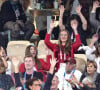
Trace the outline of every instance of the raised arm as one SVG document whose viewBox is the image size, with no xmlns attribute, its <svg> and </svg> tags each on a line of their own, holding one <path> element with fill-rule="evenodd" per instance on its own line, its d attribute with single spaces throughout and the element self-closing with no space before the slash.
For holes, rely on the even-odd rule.
<svg viewBox="0 0 100 90">
<path fill-rule="evenodd" d="M 96 8 L 100 7 L 99 5 L 99 1 L 94 1 L 93 4 L 92 10 L 90 14 L 90 22 L 94 27 L 98 27 L 100 24 L 100 23 L 97 19 L 96 21 Z"/>
<path fill-rule="evenodd" d="M 72 44 L 72 46 L 74 50 L 75 53 L 81 44 L 80 36 L 79 35 L 77 30 L 78 24 L 77 22 L 73 22 L 75 23 L 71 23 L 71 26 L 74 32 L 75 36 L 75 43 Z"/>
<path fill-rule="evenodd" d="M 71 22 L 71 26 L 73 30 L 75 35 L 78 35 L 77 26 L 78 28 L 78 22 L 74 21 L 72 24 Z"/>
<path fill-rule="evenodd" d="M 98 35 L 96 34 L 94 34 L 92 38 L 91 42 L 89 46 L 91 48 L 93 48 L 94 44 L 98 41 Z"/>
<path fill-rule="evenodd" d="M 80 17 L 82 22 L 82 26 L 83 30 L 87 30 L 87 21 L 81 12 L 82 6 L 80 5 L 76 7 L 76 11 L 79 16 Z"/>
<path fill-rule="evenodd" d="M 95 55 L 93 53 L 96 49 L 94 45 L 97 41 L 98 39 L 98 35 L 96 34 L 94 34 L 92 38 L 91 42 L 88 48 L 85 53 L 88 59 L 91 60 L 95 60 Z"/>
<path fill-rule="evenodd" d="M 53 50 L 56 45 L 56 44 L 51 43 L 50 40 L 50 36 L 54 27 L 54 22 L 52 20 L 50 23 L 50 27 L 48 33 L 47 33 L 44 41 L 48 48 L 52 50 L 53 52 Z"/>
<path fill-rule="evenodd" d="M 18 69 L 19 65 L 19 61 L 16 57 L 12 57 L 11 61 L 12 59 L 12 63 L 14 68 L 14 74 L 15 82 L 17 90 L 21 90 L 22 90 L 23 87 L 21 81 L 20 81 L 19 68 Z M 21 88 L 21 89 L 20 89 L 20 88 Z"/>
<path fill-rule="evenodd" d="M 55 58 L 52 58 L 50 61 L 51 66 L 50 67 L 49 73 L 48 74 L 47 79 L 45 83 L 44 89 L 42 90 L 50 90 L 51 84 L 52 84 L 52 80 L 54 75 L 54 69 L 57 62 Z"/>
<path fill-rule="evenodd" d="M 59 9 L 60 13 L 59 18 L 59 24 L 60 30 L 61 30 L 65 29 L 65 26 L 63 24 L 63 19 L 64 9 L 64 5 L 60 5 Z"/>
<path fill-rule="evenodd" d="M 49 34 L 51 34 L 53 30 L 53 29 L 55 26 L 54 25 L 54 21 L 52 19 L 50 23 L 50 27 L 48 33 Z"/>
</svg>

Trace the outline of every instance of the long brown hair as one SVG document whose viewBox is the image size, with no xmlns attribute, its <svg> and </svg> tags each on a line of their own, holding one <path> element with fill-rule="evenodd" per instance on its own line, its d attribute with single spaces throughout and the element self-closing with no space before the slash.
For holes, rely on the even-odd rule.
<svg viewBox="0 0 100 90">
<path fill-rule="evenodd" d="M 61 44 L 62 46 L 62 41 L 60 40 L 60 36 L 61 32 L 65 31 L 65 33 L 66 31 L 68 36 L 65 44 L 64 52 L 67 54 L 69 54 L 71 49 L 71 39 L 68 31 L 66 30 L 61 30 L 59 35 L 58 44 L 60 49 L 62 50 Z"/>
<path fill-rule="evenodd" d="M 38 52 L 36 46 L 30 45 L 28 47 L 27 45 L 25 52 L 25 56 L 30 55 L 31 55 L 30 50 L 31 46 L 32 48 L 33 46 L 36 51 L 36 54 L 34 58 L 35 58 L 35 62 L 39 70 L 40 68 L 41 70 L 41 64 L 37 56 Z"/>
</svg>

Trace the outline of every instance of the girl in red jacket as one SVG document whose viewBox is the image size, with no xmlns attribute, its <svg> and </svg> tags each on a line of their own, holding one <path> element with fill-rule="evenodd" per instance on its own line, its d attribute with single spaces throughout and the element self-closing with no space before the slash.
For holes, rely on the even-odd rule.
<svg viewBox="0 0 100 90">
<path fill-rule="evenodd" d="M 68 59 L 70 57 L 74 58 L 74 54 L 77 50 L 81 44 L 80 37 L 77 31 L 78 22 L 77 24 L 77 22 L 71 23 L 71 25 L 75 34 L 75 41 L 72 45 L 71 40 L 71 39 L 68 31 L 64 29 L 63 31 L 62 29 L 59 35 L 59 37 L 58 44 L 51 43 L 50 40 L 50 36 L 54 27 L 54 23 L 55 22 L 51 21 L 50 26 L 50 28 L 47 34 L 46 35 L 45 39 L 45 43 L 49 49 L 51 49 L 53 52 L 55 57 L 57 58 L 58 62 L 56 65 L 56 70 L 58 70 L 60 65 L 60 63 L 64 63 L 64 61 Z"/>
<path fill-rule="evenodd" d="M 46 79 L 45 71 L 48 71 L 50 67 L 50 63 L 47 58 L 47 62 L 46 62 L 42 59 L 38 59 L 37 56 L 37 48 L 35 46 L 31 45 L 30 45 L 28 46 L 27 47 L 25 51 L 25 56 L 28 55 L 32 55 L 33 57 L 34 59 L 35 57 L 35 70 L 42 73 L 43 75 L 43 81 L 47 80 Z M 20 66 L 19 70 L 22 74 L 25 70 L 25 66 L 23 62 Z"/>
</svg>

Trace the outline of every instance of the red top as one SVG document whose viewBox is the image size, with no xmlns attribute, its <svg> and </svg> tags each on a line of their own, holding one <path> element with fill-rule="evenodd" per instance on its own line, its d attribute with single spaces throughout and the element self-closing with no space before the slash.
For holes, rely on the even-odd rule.
<svg viewBox="0 0 100 90">
<path fill-rule="evenodd" d="M 41 64 L 41 69 L 38 69 L 37 65 L 35 64 L 36 71 L 41 72 L 43 75 L 43 81 L 47 80 L 46 79 L 46 73 L 45 75 L 46 71 L 48 71 L 50 68 L 50 63 L 48 58 L 47 56 L 47 61 L 46 63 L 43 59 L 39 59 L 39 60 Z M 19 70 L 21 73 L 25 72 L 25 67 L 24 63 L 22 63 L 19 68 Z"/>
<path fill-rule="evenodd" d="M 50 41 L 50 34 L 46 34 L 45 41 L 44 41 L 48 48 L 52 50 L 54 54 L 55 57 L 57 58 L 58 62 L 56 65 L 56 70 L 60 69 L 59 68 L 60 63 L 64 63 L 64 61 L 68 59 L 70 57 L 74 58 L 74 54 L 77 50 L 81 44 L 81 42 L 79 34 L 75 35 L 75 44 L 74 42 L 71 46 L 71 50 L 69 54 L 65 55 L 64 54 L 64 47 L 66 47 L 62 45 L 62 49 L 61 52 L 58 46 L 58 44 L 52 43 Z"/>
</svg>

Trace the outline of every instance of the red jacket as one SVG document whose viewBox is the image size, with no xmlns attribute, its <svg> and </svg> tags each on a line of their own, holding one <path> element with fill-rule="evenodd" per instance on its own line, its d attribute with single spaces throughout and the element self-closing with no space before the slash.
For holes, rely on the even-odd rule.
<svg viewBox="0 0 100 90">
<path fill-rule="evenodd" d="M 50 41 L 50 34 L 46 34 L 45 41 L 44 41 L 48 48 L 52 50 L 54 54 L 55 57 L 57 58 L 58 62 L 56 65 L 56 70 L 60 69 L 59 68 L 60 63 L 64 63 L 64 47 L 62 44 L 62 61 L 60 58 L 61 54 L 60 56 L 60 49 L 56 46 L 58 46 L 58 44 L 52 43 Z M 79 34 L 77 35 L 75 35 L 75 43 L 72 44 L 70 53 L 67 55 L 65 55 L 66 60 L 70 57 L 74 58 L 74 54 L 77 50 L 81 44 L 81 42 Z"/>
<path fill-rule="evenodd" d="M 46 70 L 47 72 L 50 68 L 50 63 L 48 58 L 47 57 L 47 61 L 46 63 L 43 59 L 39 59 L 39 60 L 41 64 L 41 69 L 38 69 L 37 65 L 35 63 L 35 67 L 37 72 L 41 72 L 43 75 L 43 81 L 47 80 L 46 79 Z M 25 67 L 24 63 L 22 63 L 19 68 L 19 70 L 21 73 L 25 72 Z"/>
</svg>

